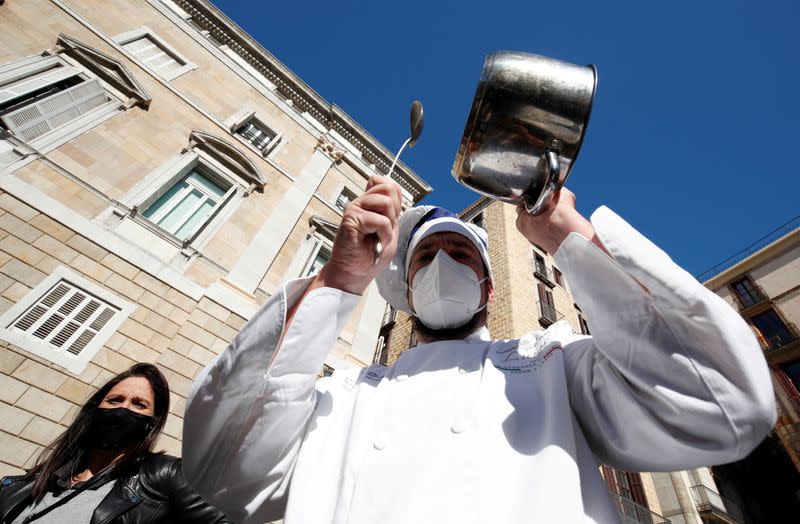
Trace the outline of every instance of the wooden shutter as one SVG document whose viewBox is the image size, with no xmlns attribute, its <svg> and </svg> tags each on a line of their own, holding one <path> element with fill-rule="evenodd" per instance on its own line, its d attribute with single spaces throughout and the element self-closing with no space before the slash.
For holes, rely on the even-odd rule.
<svg viewBox="0 0 800 524">
<path fill-rule="evenodd" d="M 27 141 L 34 139 L 69 122 L 95 108 L 105 103 L 108 99 L 104 92 L 100 83 L 97 79 L 92 79 L 60 92 L 54 95 L 18 109 L 3 116 L 2 121 L 12 132 Z"/>
<path fill-rule="evenodd" d="M 0 89 L 0 104 L 4 104 L 10 101 L 64 80 L 78 75 L 81 72 L 76 68 L 69 66 L 61 66 L 49 69 L 45 71 L 17 81 L 4 86 Z"/>
<path fill-rule="evenodd" d="M 549 289 L 547 289 L 545 285 L 541 283 L 537 283 L 537 285 L 539 296 L 541 302 L 550 306 L 554 308 L 554 301 L 552 293 Z"/>
<path fill-rule="evenodd" d="M 633 501 L 641 506 L 648 507 L 647 501 L 640 474 L 636 472 L 626 472 L 626 474 L 631 493 L 631 497 Z"/>
<path fill-rule="evenodd" d="M 140 38 L 124 44 L 123 47 L 134 55 L 140 61 L 160 74 L 166 76 L 185 65 L 165 49 L 164 49 L 153 39 L 149 35 L 145 35 Z"/>
<path fill-rule="evenodd" d="M 99 299 L 65 281 L 61 281 L 52 288 L 35 304 L 12 323 L 13 327 L 47 343 L 56 350 L 62 350 L 74 355 L 78 355 L 119 310 Z"/>
</svg>

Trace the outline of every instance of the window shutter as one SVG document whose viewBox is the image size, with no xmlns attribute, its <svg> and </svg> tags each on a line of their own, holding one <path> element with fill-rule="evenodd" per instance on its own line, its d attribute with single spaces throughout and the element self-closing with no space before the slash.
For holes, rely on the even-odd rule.
<svg viewBox="0 0 800 524">
<path fill-rule="evenodd" d="M 610 467 L 602 464 L 602 475 L 608 490 L 614 492 L 618 492 L 614 470 Z"/>
<path fill-rule="evenodd" d="M 52 130 L 57 128 L 99 106 L 105 103 L 108 99 L 105 94 L 100 83 L 97 79 L 92 79 L 44 99 L 11 112 L 2 117 L 3 123 L 13 132 L 28 142 Z"/>
<path fill-rule="evenodd" d="M 165 49 L 164 49 L 153 39 L 147 35 L 142 36 L 142 37 L 124 44 L 123 47 L 134 55 L 140 61 L 157 72 L 162 75 L 168 75 L 181 68 L 184 64 Z"/>
<path fill-rule="evenodd" d="M 76 68 L 69 66 L 60 66 L 12 83 L 0 88 L 0 105 L 66 79 L 78 75 L 80 71 Z"/>
<path fill-rule="evenodd" d="M 632 500 L 641 506 L 648 507 L 646 495 L 643 486 L 640 474 L 636 472 L 626 472 L 626 474 L 630 488 Z"/>
<path fill-rule="evenodd" d="M 41 299 L 12 323 L 13 327 L 33 336 L 47 343 L 54 349 L 68 352 L 73 355 L 78 355 L 119 310 L 65 281 L 60 281 Z"/>
</svg>

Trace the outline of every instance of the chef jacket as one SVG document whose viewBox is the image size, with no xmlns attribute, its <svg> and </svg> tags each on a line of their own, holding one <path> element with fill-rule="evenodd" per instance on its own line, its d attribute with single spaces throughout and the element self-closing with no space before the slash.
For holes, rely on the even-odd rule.
<svg viewBox="0 0 800 524">
<path fill-rule="evenodd" d="M 618 516 L 598 470 L 599 462 L 628 471 L 668 471 L 729 462 L 745 457 L 772 429 L 776 416 L 770 375 L 753 332 L 732 308 L 673 263 L 668 256 L 611 211 L 602 207 L 592 215 L 592 224 L 611 257 L 581 235 L 570 233 L 555 255 L 577 302 L 590 321 L 592 336 L 577 334 L 564 321 L 516 340 L 490 340 L 484 328 L 466 339 L 422 344 L 408 350 L 389 368 L 377 365 L 317 380 L 317 373 L 360 297 L 335 289 L 315 289 L 304 297 L 287 329 L 285 312 L 301 298 L 310 279 L 290 281 L 264 305 L 244 327 L 230 346 L 198 376 L 188 399 L 183 438 L 183 459 L 187 479 L 211 502 L 239 522 L 263 522 L 284 516 L 287 524 L 348 523 L 561 523 L 618 522 Z"/>
</svg>

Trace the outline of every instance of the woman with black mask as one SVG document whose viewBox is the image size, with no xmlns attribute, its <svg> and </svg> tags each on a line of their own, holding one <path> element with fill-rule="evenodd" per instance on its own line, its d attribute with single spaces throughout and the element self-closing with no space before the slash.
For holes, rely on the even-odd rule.
<svg viewBox="0 0 800 524">
<path fill-rule="evenodd" d="M 165 424 L 169 410 L 169 387 L 163 375 L 153 364 L 136 364 L 113 378 L 90 397 L 67 430 L 43 451 L 36 465 L 23 476 L 7 477 L 0 481 L 0 524 L 16 524 L 34 522 L 38 524 L 56 523 L 63 524 L 206 523 L 231 522 L 191 490 L 183 477 L 180 459 L 151 451 Z"/>
</svg>

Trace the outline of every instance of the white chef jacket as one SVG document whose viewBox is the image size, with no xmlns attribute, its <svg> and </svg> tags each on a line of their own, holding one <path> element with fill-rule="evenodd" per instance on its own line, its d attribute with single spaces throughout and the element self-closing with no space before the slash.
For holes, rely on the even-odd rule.
<svg viewBox="0 0 800 524">
<path fill-rule="evenodd" d="M 593 336 L 578 335 L 563 321 L 517 340 L 489 340 L 485 328 L 466 340 L 433 342 L 408 349 L 392 367 L 374 366 L 317 380 L 316 375 L 359 297 L 329 287 L 312 291 L 302 300 L 288 329 L 284 328 L 286 311 L 300 298 L 310 280 L 292 280 L 256 313 L 231 344 L 195 381 L 185 412 L 183 459 L 187 479 L 203 496 L 239 522 L 263 522 L 284 516 L 287 524 L 348 523 L 561 523 L 618 522 L 617 514 L 598 471 L 598 461 L 628 471 L 665 471 L 729 462 L 746 456 L 772 428 L 776 415 L 770 377 L 755 336 L 738 314 L 609 209 L 601 208 L 591 217 L 595 229 L 611 258 L 579 234 L 571 233 L 556 252 L 556 261 L 568 279 L 575 299 L 590 320 Z"/>
</svg>

